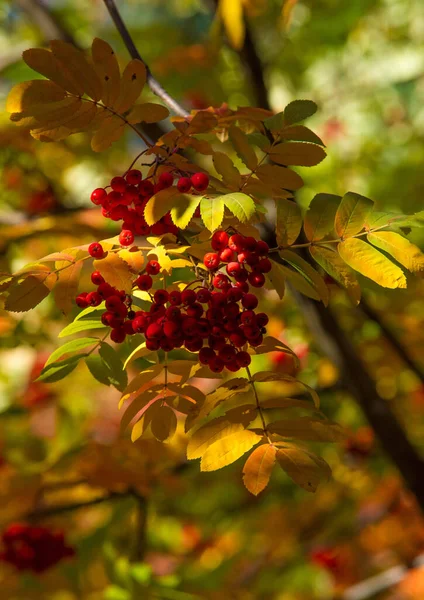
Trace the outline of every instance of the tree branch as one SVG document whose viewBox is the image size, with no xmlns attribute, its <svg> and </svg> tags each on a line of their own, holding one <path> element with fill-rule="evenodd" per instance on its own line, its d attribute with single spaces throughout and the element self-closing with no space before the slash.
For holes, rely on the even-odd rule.
<svg viewBox="0 0 424 600">
<path fill-rule="evenodd" d="M 115 492 L 111 492 L 110 494 L 89 500 L 76 503 L 64 504 L 60 504 L 56 506 L 49 506 L 37 508 L 26 514 L 26 519 L 33 520 L 40 519 L 58 515 L 76 510 L 93 506 L 113 500 L 128 498 L 131 494 L 131 492 L 125 492 L 121 493 Z"/>
<path fill-rule="evenodd" d="M 149 67 L 143 59 L 138 51 L 132 38 L 126 26 L 123 21 L 114 1 L 115 0 L 103 0 L 105 5 L 108 10 L 111 17 L 114 22 L 117 29 L 132 58 L 140 60 L 145 65 L 147 73 L 147 82 L 152 92 L 156 95 L 175 113 L 180 116 L 185 117 L 189 116 L 188 112 L 172 97 L 168 93 L 154 77 L 151 72 Z"/>
</svg>

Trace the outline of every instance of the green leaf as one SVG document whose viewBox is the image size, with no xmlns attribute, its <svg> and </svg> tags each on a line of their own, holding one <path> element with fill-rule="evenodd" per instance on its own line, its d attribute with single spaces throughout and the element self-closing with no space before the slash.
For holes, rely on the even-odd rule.
<svg viewBox="0 0 424 600">
<path fill-rule="evenodd" d="M 270 142 L 268 138 L 262 134 L 258 133 L 250 133 L 252 134 L 247 134 L 247 139 L 248 137 L 249 142 L 255 145 L 264 151 L 265 149 L 269 147 Z"/>
<path fill-rule="evenodd" d="M 152 196 L 148 201 L 145 207 L 144 213 L 144 217 L 148 225 L 152 225 L 156 223 L 175 206 L 177 198 L 181 195 L 177 188 L 171 187 L 162 190 Z"/>
<path fill-rule="evenodd" d="M 334 226 L 336 232 L 339 237 L 344 238 L 350 237 L 357 234 L 362 230 L 373 207 L 373 201 L 365 197 L 353 192 L 349 192 L 344 195 L 336 212 Z"/>
<path fill-rule="evenodd" d="M 424 271 L 424 255 L 419 248 L 397 233 L 382 231 L 380 232 L 370 233 L 367 237 L 368 241 L 376 247 L 388 253 L 399 263 L 412 272 L 420 273 Z"/>
<path fill-rule="evenodd" d="M 255 203 L 251 197 L 243 193 L 239 192 L 235 192 L 220 197 L 226 206 L 237 219 L 243 223 L 248 222 L 255 212 Z"/>
<path fill-rule="evenodd" d="M 97 354 L 93 354 L 86 357 L 85 361 L 88 368 L 93 377 L 98 381 L 104 385 L 109 386 L 111 385 L 108 372 L 101 357 Z"/>
<path fill-rule="evenodd" d="M 366 277 L 383 287 L 394 289 L 407 287 L 406 279 L 404 273 L 398 266 L 394 264 L 384 255 L 378 251 L 371 245 L 357 238 L 350 238 L 338 244 L 338 251 L 342 259 L 352 268 Z"/>
<path fill-rule="evenodd" d="M 87 355 L 79 355 L 69 357 L 61 361 L 50 364 L 44 367 L 40 375 L 37 379 L 37 381 L 49 383 L 57 382 L 65 377 L 75 369 L 80 359 Z"/>
<path fill-rule="evenodd" d="M 191 220 L 197 207 L 202 199 L 200 195 L 180 194 L 176 199 L 174 206 L 171 210 L 171 218 L 175 225 L 181 229 L 185 229 Z"/>
<path fill-rule="evenodd" d="M 201 216 L 205 226 L 211 233 L 218 229 L 223 221 L 224 215 L 224 203 L 222 197 L 214 198 L 209 198 L 205 197 L 201 199 L 200 206 Z"/>
<path fill-rule="evenodd" d="M 284 119 L 285 123 L 290 125 L 302 121 L 316 113 L 317 109 L 317 105 L 313 101 L 307 100 L 295 100 L 287 105 L 284 111 Z"/>
<path fill-rule="evenodd" d="M 312 131 L 308 128 L 302 125 L 291 125 L 283 128 L 278 134 L 280 140 L 284 140 L 301 141 L 314 143 L 322 146 L 326 146 L 321 139 Z"/>
<path fill-rule="evenodd" d="M 317 292 L 324 305 L 328 305 L 329 297 L 328 289 L 323 279 L 315 269 L 306 261 L 293 251 L 287 250 L 279 252 L 281 258 L 287 262 L 291 266 L 303 277 L 307 280 L 307 281 Z"/>
<path fill-rule="evenodd" d="M 306 213 L 304 221 L 304 229 L 306 237 L 310 241 L 318 241 L 324 238 L 334 227 L 334 221 L 338 206 L 341 200 L 341 196 L 331 194 L 319 193 L 312 200 Z"/>
<path fill-rule="evenodd" d="M 284 126 L 284 111 L 275 114 L 270 117 L 269 117 L 263 121 L 265 126 L 267 130 L 274 132 L 280 131 Z M 269 139 L 268 141 L 268 146 L 269 144 Z"/>
<path fill-rule="evenodd" d="M 281 276 L 288 280 L 291 285 L 298 291 L 307 296 L 315 300 L 322 300 L 319 294 L 313 285 L 309 281 L 309 279 L 307 279 L 296 270 L 291 269 L 283 265 L 279 265 Z"/>
<path fill-rule="evenodd" d="M 286 199 L 279 199 L 276 203 L 277 214 L 276 221 L 276 230 L 277 242 L 279 246 L 290 246 L 295 242 L 300 232 L 302 225 L 302 221 L 301 210 L 297 203 Z"/>
<path fill-rule="evenodd" d="M 124 390 L 128 383 L 128 379 L 126 370 L 124 370 L 123 364 L 116 350 L 111 346 L 105 342 L 102 342 L 99 350 L 99 354 L 108 372 L 108 376 L 110 383 L 120 391 Z"/>
<path fill-rule="evenodd" d="M 98 320 L 84 320 L 75 321 L 67 326 L 59 333 L 58 337 L 61 338 L 78 333 L 89 330 L 96 329 L 105 328 L 102 322 Z"/>
<path fill-rule="evenodd" d="M 313 258 L 321 267 L 327 273 L 342 286 L 346 289 L 354 304 L 358 304 L 361 297 L 361 290 L 354 272 L 340 257 L 336 251 L 325 247 L 312 245 L 309 249 L 310 253 Z"/>
<path fill-rule="evenodd" d="M 269 156 L 272 161 L 280 165 L 288 166 L 292 165 L 305 166 L 314 166 L 320 163 L 326 156 L 326 154 L 322 147 L 314 144 L 301 142 L 288 142 L 278 144 L 272 147 L 269 153 Z"/>
<path fill-rule="evenodd" d="M 249 143 L 247 136 L 240 128 L 233 125 L 229 129 L 229 138 L 238 156 L 241 160 L 251 171 L 255 170 L 258 164 L 258 160 L 255 152 Z"/>
<path fill-rule="evenodd" d="M 71 340 L 55 350 L 49 357 L 44 367 L 54 362 L 59 358 L 64 355 L 69 353 L 76 352 L 91 345 L 94 345 L 100 341 L 96 338 L 78 338 L 80 339 Z"/>
</svg>

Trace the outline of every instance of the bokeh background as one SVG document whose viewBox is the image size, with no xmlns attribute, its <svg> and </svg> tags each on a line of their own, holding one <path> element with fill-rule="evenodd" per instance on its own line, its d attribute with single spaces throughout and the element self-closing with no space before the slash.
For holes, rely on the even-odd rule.
<svg viewBox="0 0 424 600">
<path fill-rule="evenodd" d="M 133 444 L 119 432 L 118 390 L 97 384 L 83 364 L 62 382 L 50 385 L 34 382 L 49 353 L 59 345 L 57 334 L 66 322 L 49 297 L 28 314 L 8 314 L 0 307 L 0 526 L 30 518 L 35 508 L 46 511 L 37 522 L 63 531 L 77 555 L 40 575 L 21 573 L 0 562 L 0 586 L 6 599 L 98 600 L 169 599 L 311 600 L 360 599 L 417 600 L 424 598 L 424 569 L 410 568 L 424 550 L 424 521 L 412 495 L 404 487 L 401 475 L 386 458 L 353 397 L 340 385 L 340 373 L 319 339 L 310 332 L 298 304 L 288 294 L 281 306 L 271 292 L 263 300 L 271 318 L 270 333 L 290 344 L 301 358 L 300 378 L 320 391 L 324 413 L 348 428 L 347 443 L 317 448 L 333 468 L 333 479 L 311 496 L 296 486 L 280 471 L 274 473 L 270 487 L 255 499 L 241 485 L 241 460 L 221 472 L 200 474 L 198 463 L 185 461 L 185 439 L 182 432 L 167 446 L 146 438 Z M 252 67 L 252 48 L 261 66 L 271 108 L 278 112 L 294 98 L 312 98 L 320 108 L 308 125 L 326 142 L 329 157 L 314 169 L 300 169 L 306 184 L 297 197 L 305 209 L 315 193 L 356 191 L 375 200 L 378 210 L 411 213 L 423 209 L 424 171 L 424 15 L 422 0 L 244 0 L 248 43 L 234 49 L 215 14 L 215 2 L 204 0 L 127 0 L 118 4 L 142 56 L 165 87 L 189 110 L 227 103 L 231 107 L 263 104 L 263 92 Z M 0 272 L 14 271 L 48 253 L 115 234 L 89 202 L 90 192 L 127 168 L 138 149 L 138 140 L 129 134 L 101 156 L 93 154 L 83 134 L 55 144 L 42 144 L 9 123 L 3 104 L 12 84 L 35 77 L 19 57 L 22 51 L 61 36 L 85 49 L 96 36 L 110 41 L 124 65 L 128 56 L 101 0 L 17 1 L 0 4 Z M 341 290 L 330 283 L 333 312 L 376 383 L 378 393 L 396 415 L 419 452 L 424 449 L 423 282 L 411 277 L 407 291 L 383 290 L 362 278 L 366 310 L 352 307 Z M 271 356 L 263 366 L 293 374 L 296 368 L 287 355 Z M 424 229 L 408 231 L 410 240 L 424 248 Z M 80 503 L 82 508 L 49 512 L 47 508 Z M 411 360 L 400 357 L 399 346 Z"/>
</svg>

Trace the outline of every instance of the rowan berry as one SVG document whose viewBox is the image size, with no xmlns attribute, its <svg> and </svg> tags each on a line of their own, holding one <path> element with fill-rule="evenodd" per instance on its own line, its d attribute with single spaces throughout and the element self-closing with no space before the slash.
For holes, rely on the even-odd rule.
<svg viewBox="0 0 424 600">
<path fill-rule="evenodd" d="M 240 234 L 234 234 L 229 238 L 228 243 L 228 247 L 232 250 L 238 253 L 242 251 L 245 247 L 244 243 L 245 237 Z"/>
<path fill-rule="evenodd" d="M 144 333 L 147 324 L 147 320 L 145 316 L 137 316 L 132 322 L 132 327 L 134 332 L 137 333 Z"/>
<path fill-rule="evenodd" d="M 243 268 L 241 268 L 241 269 L 233 273 L 233 275 L 234 279 L 238 282 L 243 282 L 247 281 L 248 277 L 248 272 Z M 238 264 L 240 263 L 235 263 Z"/>
<path fill-rule="evenodd" d="M 268 273 L 272 270 L 272 265 L 271 261 L 267 258 L 261 258 L 258 263 L 257 266 L 258 271 L 262 273 Z"/>
<path fill-rule="evenodd" d="M 244 238 L 244 248 L 249 251 L 254 251 L 256 250 L 257 242 L 255 238 L 251 236 L 248 236 Z"/>
<path fill-rule="evenodd" d="M 126 333 L 122 326 L 118 328 L 112 329 L 110 336 L 112 341 L 116 343 L 121 343 L 125 340 L 126 336 Z"/>
<path fill-rule="evenodd" d="M 197 298 L 196 294 L 193 290 L 189 289 L 185 289 L 181 294 L 181 302 L 185 305 L 191 305 L 195 303 Z"/>
<path fill-rule="evenodd" d="M 225 344 L 219 351 L 218 355 L 223 361 L 225 363 L 229 362 L 234 359 L 236 355 L 236 351 L 234 347 L 228 344 Z"/>
<path fill-rule="evenodd" d="M 155 303 L 160 305 L 164 305 L 168 300 L 169 295 L 167 291 L 163 289 L 158 289 L 154 294 L 154 299 Z"/>
<path fill-rule="evenodd" d="M 211 306 L 215 307 L 216 308 L 222 308 L 227 302 L 227 297 L 226 293 L 222 292 L 214 292 L 211 294 L 211 298 L 210 302 Z"/>
<path fill-rule="evenodd" d="M 191 177 L 191 182 L 194 189 L 198 191 L 202 191 L 206 190 L 209 184 L 209 177 L 208 175 L 204 173 L 199 172 L 194 174 Z"/>
<path fill-rule="evenodd" d="M 106 309 L 109 311 L 114 312 L 120 309 L 120 308 L 123 304 L 121 298 L 117 295 L 111 295 L 113 296 L 109 296 L 106 300 Z"/>
<path fill-rule="evenodd" d="M 79 294 L 76 298 L 76 303 L 79 308 L 87 308 L 89 305 L 87 298 L 88 294 L 86 293 L 87 292 Z"/>
<path fill-rule="evenodd" d="M 159 349 L 160 347 L 160 340 L 158 339 L 146 339 L 146 348 L 151 351 L 155 351 Z"/>
<path fill-rule="evenodd" d="M 264 256 L 268 254 L 269 252 L 269 247 L 267 243 L 261 240 L 258 240 L 256 244 L 255 250 L 260 256 Z"/>
<path fill-rule="evenodd" d="M 119 241 L 122 246 L 129 246 L 133 243 L 134 239 L 134 235 L 131 231 L 127 230 L 122 230 L 119 236 Z"/>
<path fill-rule="evenodd" d="M 204 264 L 207 268 L 211 270 L 215 270 L 219 267 L 220 261 L 219 255 L 216 253 L 211 253 L 213 252 L 205 254 L 204 259 Z"/>
<path fill-rule="evenodd" d="M 202 338 L 198 337 L 193 337 L 192 339 L 188 340 L 186 340 L 185 345 L 186 348 L 191 352 L 197 352 L 201 349 L 203 345 L 203 341 Z"/>
<path fill-rule="evenodd" d="M 174 290 L 169 293 L 169 301 L 171 305 L 176 306 L 180 305 L 182 302 L 181 296 L 181 292 L 177 290 Z"/>
<path fill-rule="evenodd" d="M 265 283 L 265 276 L 261 273 L 257 272 L 253 272 L 249 274 L 248 279 L 249 283 L 254 287 L 258 288 L 262 287 Z"/>
<path fill-rule="evenodd" d="M 200 349 L 199 354 L 199 360 L 201 364 L 207 365 L 216 355 L 215 351 L 211 348 L 209 347 L 204 347 Z"/>
<path fill-rule="evenodd" d="M 222 230 L 219 230 L 214 233 L 211 240 L 211 246 L 213 250 L 217 251 L 221 251 L 227 248 L 229 237 L 228 233 Z"/>
<path fill-rule="evenodd" d="M 168 338 L 164 337 L 160 340 L 160 347 L 163 351 L 168 352 L 172 351 L 174 348 L 175 347 L 173 341 Z"/>
<path fill-rule="evenodd" d="M 206 319 L 199 319 L 197 323 L 198 329 L 198 333 L 200 337 L 205 338 L 209 336 L 211 329 L 210 322 Z"/>
<path fill-rule="evenodd" d="M 235 284 L 236 289 L 237 289 L 241 290 L 243 294 L 248 292 L 249 290 L 249 286 L 246 281 L 242 281 L 238 280 Z"/>
<path fill-rule="evenodd" d="M 254 294 L 250 293 L 246 293 L 243 297 L 241 302 L 242 302 L 243 307 L 247 309 L 254 310 L 258 305 L 258 299 Z"/>
<path fill-rule="evenodd" d="M 245 310 L 241 315 L 241 323 L 244 325 L 255 325 L 256 323 L 256 316 L 253 310 Z"/>
<path fill-rule="evenodd" d="M 225 316 L 229 319 L 236 319 L 239 314 L 240 310 L 240 309 L 239 305 L 235 302 L 229 302 L 224 308 L 224 312 Z"/>
<path fill-rule="evenodd" d="M 209 364 L 209 368 L 210 368 L 212 372 L 219 373 L 223 371 L 225 364 L 217 355 L 210 360 Z"/>
<path fill-rule="evenodd" d="M 98 292 L 94 291 L 89 293 L 88 293 L 86 297 L 86 300 L 90 306 L 94 307 L 98 306 L 102 302 L 102 298 Z"/>
<path fill-rule="evenodd" d="M 158 181 L 159 185 L 163 186 L 162 189 L 168 188 L 172 186 L 174 179 L 174 177 L 172 173 L 168 172 L 162 172 L 159 176 Z"/>
<path fill-rule="evenodd" d="M 168 321 L 164 323 L 163 328 L 164 335 L 169 338 L 173 338 L 178 335 L 179 335 L 180 329 L 179 325 L 176 322 L 172 321 Z"/>
<path fill-rule="evenodd" d="M 213 279 L 213 286 L 218 289 L 225 289 L 230 286 L 229 279 L 226 275 L 222 273 L 218 273 Z"/>
<path fill-rule="evenodd" d="M 132 335 L 135 333 L 133 329 L 133 324 L 132 320 L 126 320 L 123 325 L 123 329 L 127 336 L 128 335 Z"/>
<path fill-rule="evenodd" d="M 211 335 L 208 339 L 208 345 L 214 350 L 218 352 L 226 343 L 223 337 L 219 337 Z"/>
<path fill-rule="evenodd" d="M 114 318 L 115 318 L 112 312 L 106 312 L 102 314 L 101 318 L 101 322 L 106 326 L 111 326 L 111 323 Z"/>
<path fill-rule="evenodd" d="M 219 253 L 219 257 L 222 262 L 228 263 L 234 260 L 235 254 L 235 252 L 229 248 L 225 248 Z"/>
<path fill-rule="evenodd" d="M 94 285 L 99 285 L 105 282 L 104 278 L 103 277 L 99 271 L 96 271 L 91 274 L 91 280 Z"/>
<path fill-rule="evenodd" d="M 116 207 L 120 205 L 122 199 L 122 195 L 120 192 L 112 190 L 112 191 L 108 193 L 107 199 L 109 207 Z"/>
<path fill-rule="evenodd" d="M 193 337 L 197 332 L 197 320 L 191 317 L 188 317 L 183 320 L 182 325 L 182 329 L 183 333 L 187 336 Z"/>
<path fill-rule="evenodd" d="M 139 193 L 142 197 L 147 198 L 151 197 L 153 195 L 154 191 L 154 186 L 151 180 L 146 179 L 146 180 L 141 181 L 139 185 L 138 186 Z"/>
<path fill-rule="evenodd" d="M 236 331 L 236 332 L 230 334 L 229 338 L 232 344 L 237 347 L 241 347 L 246 344 L 247 340 L 244 334 L 240 333 Z"/>
<path fill-rule="evenodd" d="M 170 306 L 170 307 L 166 309 L 166 318 L 172 321 L 179 321 L 181 317 L 181 313 L 180 309 L 176 306 Z"/>
<path fill-rule="evenodd" d="M 108 297 L 116 294 L 116 290 L 111 285 L 106 282 L 102 282 L 98 287 L 98 292 L 104 299 L 108 298 Z"/>
<path fill-rule="evenodd" d="M 202 303 L 206 303 L 210 300 L 211 296 L 211 294 L 209 290 L 205 288 L 201 288 L 203 289 L 198 290 L 196 295 L 197 299 L 198 302 Z"/>
<path fill-rule="evenodd" d="M 264 313 L 258 313 L 256 316 L 256 322 L 259 327 L 264 327 L 268 324 L 269 320 L 269 317 Z"/>
<path fill-rule="evenodd" d="M 90 198 L 94 205 L 101 205 L 105 201 L 107 197 L 107 193 L 105 189 L 103 188 L 96 188 L 91 194 Z"/>
<path fill-rule="evenodd" d="M 146 268 L 146 272 L 150 275 L 157 275 L 160 271 L 161 267 L 158 261 L 156 260 L 151 260 L 147 263 Z"/>
<path fill-rule="evenodd" d="M 163 333 L 163 328 L 157 323 L 153 323 L 149 325 L 148 326 L 145 334 L 147 339 L 159 339 L 162 337 Z"/>
<path fill-rule="evenodd" d="M 113 177 L 110 183 L 112 190 L 116 192 L 123 193 L 125 190 L 127 182 L 126 181 L 123 177 Z"/>
<path fill-rule="evenodd" d="M 237 287 L 234 287 L 227 291 L 227 297 L 229 302 L 238 302 L 242 299 L 243 293 L 241 289 Z"/>
<path fill-rule="evenodd" d="M 236 354 L 236 358 L 235 358 L 237 363 L 240 368 L 244 368 L 250 365 L 251 361 L 251 356 L 247 353 L 249 352 L 241 351 Z"/>
<path fill-rule="evenodd" d="M 249 339 L 249 342 L 252 347 L 256 347 L 260 346 L 263 342 L 263 336 L 262 334 L 258 334 L 260 335 L 253 339 Z"/>
<path fill-rule="evenodd" d="M 186 311 L 187 316 L 190 317 L 194 318 L 197 320 L 202 316 L 204 311 L 202 305 L 196 302 L 188 307 Z"/>
<path fill-rule="evenodd" d="M 156 236 L 162 235 L 162 234 L 166 233 L 166 227 L 164 223 L 158 222 L 159 223 L 155 223 L 151 228 L 151 233 Z"/>
<path fill-rule="evenodd" d="M 149 275 L 146 274 L 139 276 L 136 280 L 135 284 L 139 287 L 139 289 L 143 291 L 147 291 L 152 288 L 153 282 L 152 277 Z"/>
<path fill-rule="evenodd" d="M 243 267 L 237 262 L 231 262 L 227 264 L 226 269 L 227 273 L 234 278 L 236 274 L 240 273 L 243 269 Z"/>
<path fill-rule="evenodd" d="M 192 183 L 190 178 L 186 177 L 182 177 L 178 180 L 177 184 L 177 188 L 181 193 L 185 193 L 189 192 L 192 186 Z"/>
<path fill-rule="evenodd" d="M 97 242 L 94 242 L 89 245 L 88 249 L 88 253 L 94 258 L 99 259 L 103 257 L 104 256 L 104 252 L 103 248 L 101 244 Z"/>
<path fill-rule="evenodd" d="M 132 185 L 137 185 L 141 182 L 142 178 L 142 175 L 140 171 L 135 169 L 131 169 L 126 173 L 125 178 L 128 183 Z"/>
</svg>

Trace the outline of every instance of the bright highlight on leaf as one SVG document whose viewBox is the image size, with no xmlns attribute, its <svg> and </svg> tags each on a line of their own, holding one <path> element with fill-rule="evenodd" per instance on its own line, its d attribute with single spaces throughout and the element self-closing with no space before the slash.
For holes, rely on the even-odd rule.
<svg viewBox="0 0 424 600">
<path fill-rule="evenodd" d="M 243 472 L 243 482 L 246 487 L 252 494 L 256 496 L 265 489 L 269 482 L 272 470 L 275 463 L 277 448 L 271 445 L 264 444 L 256 448 L 251 454 L 244 465 Z"/>
</svg>

